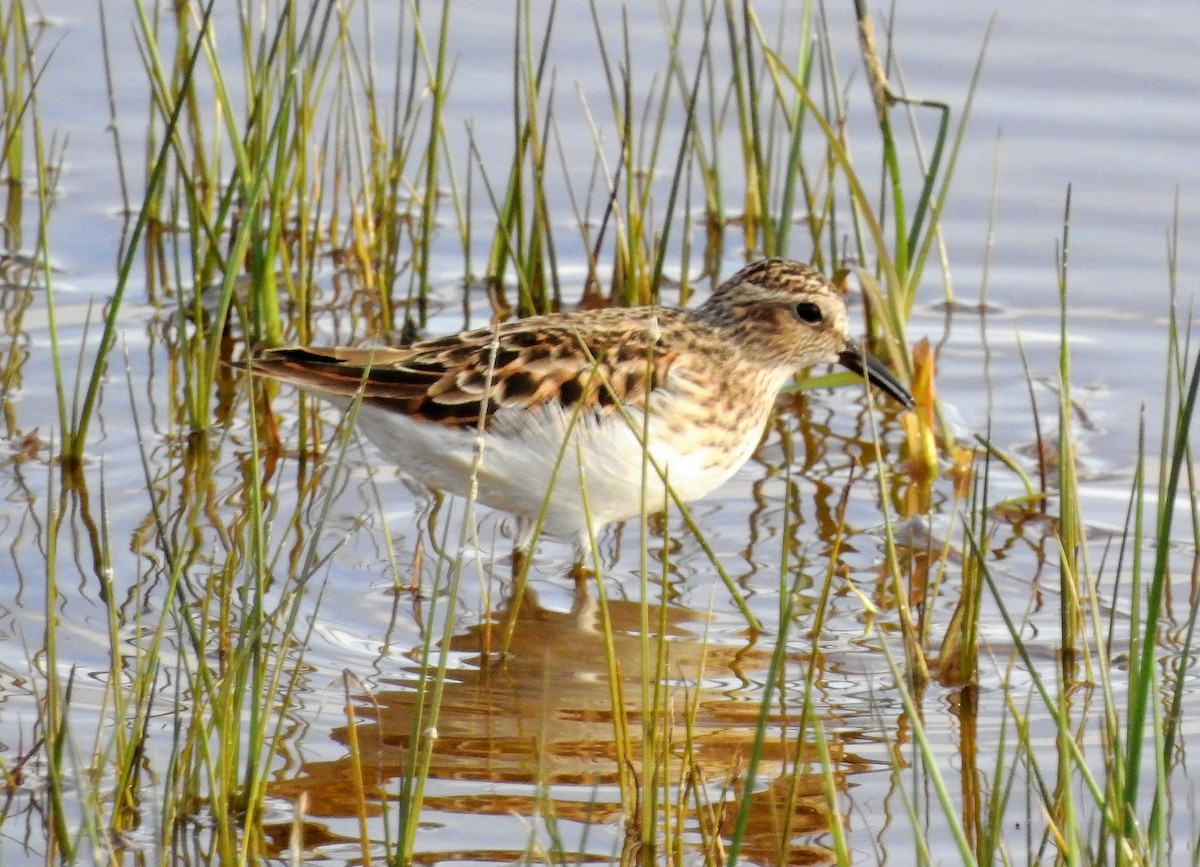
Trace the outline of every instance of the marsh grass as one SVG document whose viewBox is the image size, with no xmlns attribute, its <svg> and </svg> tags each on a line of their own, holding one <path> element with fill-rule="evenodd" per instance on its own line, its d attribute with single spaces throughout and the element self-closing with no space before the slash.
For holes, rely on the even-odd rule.
<svg viewBox="0 0 1200 867">
<path fill-rule="evenodd" d="M 334 16 L 332 4 L 313 4 L 303 16 L 294 5 L 281 4 L 274 18 L 240 10 L 232 63 L 214 35 L 211 3 L 178 7 L 172 19 L 137 4 L 140 46 L 151 94 L 145 194 L 128 239 L 80 406 L 67 429 L 66 454 L 81 459 L 132 268 L 145 243 L 149 297 L 173 292 L 185 346 L 179 354 L 189 424 L 198 431 L 208 424 L 223 332 L 233 311 L 251 343 L 278 344 L 285 334 L 281 300 L 292 308 L 285 330 L 303 341 L 311 336 L 319 261 L 330 256 L 356 284 L 373 333 L 386 340 L 407 327 L 423 325 L 440 201 L 448 194 L 469 261 L 471 218 L 449 155 L 443 114 L 453 78 L 448 58 L 449 12 L 427 22 L 417 7 L 396 9 L 397 44 L 402 50 L 391 80 L 394 102 L 381 105 L 374 61 L 372 12 Z M 899 100 L 885 81 L 873 81 L 885 148 L 896 242 L 889 246 L 872 203 L 844 140 L 845 110 L 826 55 L 824 108 L 808 94 L 814 56 L 807 40 L 793 69 L 778 56 L 749 6 L 723 8 L 730 89 L 721 89 L 712 27 L 717 4 L 700 4 L 704 22 L 694 68 L 684 64 L 682 43 L 687 4 L 681 1 L 665 23 L 666 65 L 639 114 L 633 95 L 629 34 L 615 37 L 591 8 L 613 127 L 620 131 L 619 153 L 612 168 L 597 125 L 591 187 L 579 196 L 564 153 L 564 183 L 572 201 L 601 201 L 601 214 L 575 210 L 590 271 L 584 294 L 596 292 L 601 257 L 611 256 L 612 299 L 626 304 L 652 302 L 694 181 L 701 185 L 707 209 L 706 273 L 718 274 L 723 174 L 714 156 L 727 132 L 720 114 L 701 124 L 697 106 L 733 103 L 747 197 L 740 219 L 749 257 L 786 251 L 799 177 L 816 252 L 845 190 L 856 238 L 854 249 L 828 248 L 834 263 L 877 263 L 877 275 L 864 272 L 873 332 L 897 365 L 907 365 L 902 333 L 950 179 L 940 157 L 947 143 L 948 110 L 943 106 L 930 167 L 918 166 L 922 192 L 911 220 L 905 211 L 888 108 Z M 516 275 L 519 313 L 539 312 L 563 304 L 546 188 L 551 142 L 557 140 L 554 85 L 545 80 L 557 6 L 551 3 L 538 36 L 530 4 L 520 5 L 513 53 L 514 151 L 505 182 L 493 185 L 478 146 L 470 146 L 498 221 L 485 271 L 500 311 L 508 309 L 502 286 L 510 269 Z M 820 178 L 796 171 L 802 143 L 814 139 L 824 153 Z M 864 42 L 867 67 L 877 77 L 883 74 L 872 43 Z M 806 4 L 803 17 L 806 34 L 813 12 Z"/>
<path fill-rule="evenodd" d="M 145 555 L 144 570 L 131 583 L 113 574 L 109 516 L 103 472 L 98 516 L 93 521 L 88 489 L 98 481 L 81 473 L 54 486 L 62 495 L 48 498 L 44 641 L 33 668 L 44 676 L 38 730 L 46 754 L 48 854 L 69 862 L 89 852 L 106 860 L 123 860 L 126 834 L 151 832 L 156 850 L 169 860 L 183 857 L 190 842 L 182 830 L 204 804 L 210 856 L 224 863 L 260 857 L 264 851 L 260 827 L 267 782 L 285 733 L 312 623 L 299 620 L 306 587 L 317 584 L 322 561 L 311 549 L 281 575 L 278 566 L 292 540 L 282 539 L 273 550 L 267 536 L 274 495 L 259 471 L 261 456 L 251 439 L 244 482 L 222 495 L 213 484 L 215 452 L 203 438 L 184 443 L 166 462 L 146 451 L 150 439 L 137 420 L 147 488 L 151 495 L 149 521 L 134 544 Z M 84 517 L 101 601 L 107 613 L 110 669 L 102 674 L 99 704 L 73 708 L 72 687 L 79 678 L 74 666 L 60 658 L 58 632 L 61 601 L 59 543 L 71 515 Z M 217 517 L 222 496 L 242 501 L 243 509 Z M 322 523 L 317 521 L 311 545 L 317 545 Z M 171 723 L 161 729 L 163 707 Z M 160 600 L 148 609 L 141 600 Z"/>
<path fill-rule="evenodd" d="M 1126 527 L 1115 545 L 1106 546 L 1099 565 L 1091 561 L 1071 431 L 1076 409 L 1071 399 L 1067 291 L 1067 233 L 1064 228 L 1058 269 L 1062 322 L 1058 372 L 1058 427 L 1054 442 L 1054 520 L 1045 539 L 1059 568 L 1058 627 L 1054 666 L 1038 665 L 1027 628 L 1039 620 L 1032 608 L 1017 610 L 993 574 L 992 540 L 1004 515 L 1037 515 L 1045 507 L 1036 495 L 993 504 L 987 480 L 999 471 L 989 454 L 962 515 L 962 591 L 941 647 L 939 671 L 958 688 L 959 708 L 977 709 L 982 666 L 994 667 L 1006 692 L 1003 716 L 991 722 L 1000 732 L 990 764 L 963 717 L 960 764 L 962 794 L 976 793 L 960 807 L 947 799 L 945 770 L 929 751 L 923 729 L 925 685 L 895 666 L 898 687 L 919 753 L 918 788 L 933 787 L 941 811 L 935 820 L 951 830 L 963 863 L 1088 861 L 1123 864 L 1170 860 L 1183 843 L 1171 840 L 1166 816 L 1180 808 L 1173 795 L 1181 781 L 1179 729 L 1184 688 L 1182 670 L 1164 661 L 1163 621 L 1170 621 L 1181 638 L 1169 653 L 1191 654 L 1198 606 L 1188 601 L 1185 612 L 1168 613 L 1177 510 L 1184 509 L 1194 539 L 1198 514 L 1189 447 L 1200 376 L 1200 357 L 1180 330 L 1172 288 L 1160 451 L 1149 456 L 1144 436 L 1139 438 Z M 1007 661 L 992 650 L 980 659 L 979 593 L 985 591 L 1007 631 L 1012 646 Z M 1001 831 L 1015 799 L 1024 799 L 1026 814 L 1042 817 L 1025 837 L 1023 851 Z M 1055 746 L 1051 751 L 1032 734 L 1047 719 Z M 1148 462 L 1161 468 L 1153 494 L 1146 484 L 1145 468 Z M 913 830 L 927 829 L 933 819 L 912 811 Z M 1128 634 L 1116 630 L 1117 612 L 1128 611 Z M 1173 233 L 1170 247 L 1172 276 L 1177 234 Z"/>
<path fill-rule="evenodd" d="M 28 120 L 35 114 L 30 111 L 40 69 L 36 65 L 36 40 L 30 29 L 23 2 L 15 2 L 0 11 L 0 130 L 4 130 L 0 142 L 0 176 L 4 179 L 6 188 L 4 218 L 4 252 L 20 250 L 21 245 L 21 212 Z"/>
<path fill-rule="evenodd" d="M 1189 444 L 1200 363 L 1173 310 L 1159 451 L 1140 443 L 1125 535 L 1094 562 L 1073 449 L 1066 230 L 1060 248 L 1061 347 L 1054 466 L 1026 496 L 996 503 L 997 476 L 1019 474 L 1020 463 L 984 441 L 979 459 L 951 439 L 939 418 L 930 353 L 910 357 L 904 329 L 932 254 L 979 68 L 960 109 L 902 94 L 900 66 L 884 61 L 871 19 L 858 4 L 860 43 L 881 160 L 865 163 L 851 147 L 848 89 L 822 7 L 800 4 L 798 41 L 770 36 L 750 4 L 681 1 L 662 7 L 663 53 L 653 62 L 635 54 L 627 20 L 589 3 L 602 99 L 577 94 L 590 120 L 591 155 L 568 152 L 552 58 L 563 6 L 518 2 L 512 35 L 512 140 L 501 143 L 458 132 L 451 5 L 399 4 L 383 28 L 378 4 L 240 7 L 231 30 L 213 27 L 216 2 L 135 7 L 149 118 L 141 196 L 121 253 L 115 290 L 80 341 L 78 370 L 58 336 L 49 252 L 58 148 L 44 139 L 38 112 L 39 45 L 19 0 L 0 11 L 0 122 L 8 192 L 6 250 L 20 245 L 22 184 L 36 182 L 39 278 L 46 300 L 61 436 L 50 444 L 44 487 L 44 632 L 29 661 L 38 714 L 33 740 L 18 763 L 2 759 L 8 796 L 0 822 L 13 821 L 22 768 L 36 766 L 45 786 L 36 813 L 48 859 L 246 861 L 279 856 L 265 817 L 305 716 L 301 700 L 330 565 L 333 499 L 349 474 L 355 405 L 334 429 L 302 399 L 294 428 L 274 415 L 272 385 L 240 386 L 243 348 L 332 332 L 347 341 L 400 339 L 424 327 L 445 233 L 462 246 L 465 309 L 480 247 L 494 315 L 533 313 L 574 303 L 559 264 L 584 261 L 584 303 L 656 303 L 678 261 L 679 298 L 722 272 L 735 228 L 745 256 L 794 254 L 801 239 L 824 270 L 858 275 L 876 348 L 912 377 L 920 408 L 907 422 L 906 462 L 889 474 L 887 438 L 872 426 L 866 475 L 880 479 L 878 500 L 905 519 L 886 522 L 878 586 L 864 591 L 839 573 L 850 484 L 829 528 L 824 562 L 792 547 L 789 519 L 777 554 L 777 613 L 757 615 L 683 503 L 645 501 L 639 518 L 635 657 L 626 653 L 600 543 L 589 546 L 624 858 L 646 862 L 788 862 L 802 833 L 827 845 L 821 856 L 851 864 L 855 835 L 878 822 L 845 785 L 845 743 L 821 706 L 826 620 L 839 594 L 862 600 L 867 636 L 902 707 L 900 732 L 879 714 L 915 859 L 960 861 L 1168 861 L 1181 775 L 1183 664 L 1192 651 L 1196 604 L 1174 625 L 1183 638 L 1162 664 L 1177 508 L 1187 502 L 1193 538 L 1200 538 Z M 393 789 L 360 729 L 379 709 L 353 671 L 342 677 L 359 859 L 404 864 L 417 860 L 468 582 L 490 587 L 473 512 L 431 527 L 402 575 L 380 493 L 372 491 L 394 593 L 412 601 L 419 639 L 408 652 L 413 696 Z M 167 315 L 163 337 L 171 362 L 166 413 L 143 417 L 131 362 L 125 371 L 146 492 L 146 519 L 133 533 L 134 574 L 117 574 L 122 558 L 104 465 L 90 462 L 91 424 L 110 381 L 123 301 L 138 281 Z M 651 514 L 675 511 L 744 621 L 745 657 L 760 658 L 754 715 L 726 741 L 727 763 L 712 771 L 704 681 L 718 661 L 707 628 L 692 647 L 671 638 L 674 537 L 651 531 Z M 1057 572 L 1059 648 L 1054 667 L 1039 666 L 1025 627 L 1045 620 L 1015 606 L 995 576 L 994 542 L 1010 523 L 1040 521 Z M 109 645 L 95 705 L 80 703 L 81 671 L 63 642 L 62 602 L 72 591 L 60 545 L 79 522 Z M 511 579 L 515 600 L 498 609 L 482 590 L 480 668 L 503 671 L 525 593 L 528 564 Z M 572 861 L 549 766 L 539 755 L 535 803 L 548 844 L 533 829 L 524 861 Z M 931 514 L 935 486 L 947 484 L 955 531 L 921 550 L 901 531 Z M 978 738 L 981 681 L 996 677 L 1004 698 L 994 743 Z M 927 729 L 948 699 L 960 724 L 957 755 L 948 758 Z M 296 798 L 288 835 L 293 860 L 304 856 L 305 797 Z M 981 624 L 994 611 L 1009 633 L 1001 648 L 988 643 Z M 380 31 L 394 39 L 394 67 L 381 67 Z M 1130 610 L 1127 635 L 1104 613 Z M 1023 803 L 1025 836 L 1006 830 Z M 921 132 L 929 115 L 935 129 L 927 158 Z M 643 475 L 663 474 L 646 454 Z M 1037 735 L 1049 720 L 1052 747 Z"/>
</svg>

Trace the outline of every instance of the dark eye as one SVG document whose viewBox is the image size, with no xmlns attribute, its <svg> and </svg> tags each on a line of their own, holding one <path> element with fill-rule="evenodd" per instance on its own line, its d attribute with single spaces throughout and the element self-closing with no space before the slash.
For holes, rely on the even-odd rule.
<svg viewBox="0 0 1200 867">
<path fill-rule="evenodd" d="M 802 321 L 808 324 L 813 325 L 819 324 L 822 319 L 822 311 L 818 305 L 810 302 L 803 302 L 796 305 L 795 312 L 797 317 Z"/>
</svg>

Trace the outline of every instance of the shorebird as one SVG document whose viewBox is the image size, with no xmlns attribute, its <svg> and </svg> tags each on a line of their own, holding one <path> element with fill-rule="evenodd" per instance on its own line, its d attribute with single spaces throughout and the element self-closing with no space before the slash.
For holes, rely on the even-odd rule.
<svg viewBox="0 0 1200 867">
<path fill-rule="evenodd" d="M 803 263 L 768 258 L 741 269 L 695 309 L 654 306 L 600 309 L 538 316 L 424 341 L 405 348 L 286 347 L 260 350 L 250 358 L 252 372 L 299 386 L 344 407 L 361 399 L 356 424 L 386 457 L 420 482 L 518 516 L 517 550 L 527 552 L 537 531 L 572 540 L 586 551 L 590 532 L 610 523 L 663 507 L 669 489 L 683 503 L 704 496 L 730 478 L 756 449 L 778 394 L 800 367 L 838 361 L 908 409 L 913 400 L 898 378 L 850 339 L 842 294 L 827 278 Z"/>
</svg>

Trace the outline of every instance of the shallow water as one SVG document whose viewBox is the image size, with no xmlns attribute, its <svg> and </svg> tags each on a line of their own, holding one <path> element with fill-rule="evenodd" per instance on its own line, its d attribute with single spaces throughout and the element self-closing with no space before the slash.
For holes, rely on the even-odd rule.
<svg viewBox="0 0 1200 867">
<path fill-rule="evenodd" d="M 1168 308 L 1167 234 L 1178 212 L 1180 306 L 1188 308 L 1199 270 L 1188 251 L 1200 235 L 1200 20 L 1185 2 L 1093 3 L 1085 16 L 1058 4 L 1019 2 L 1000 6 L 943 225 L 957 307 L 948 315 L 934 267 L 907 333 L 939 347 L 938 389 L 956 436 L 985 435 L 1033 471 L 1034 417 L 1017 342 L 1026 352 L 1043 426 L 1055 417 L 1059 316 L 1055 263 L 1067 187 L 1071 185 L 1070 330 L 1083 511 L 1097 562 L 1111 551 L 1126 517 L 1142 405 L 1156 444 Z M 733 802 L 707 829 L 699 810 L 685 816 L 687 842 L 728 829 L 742 786 L 776 637 L 786 629 L 788 651 L 754 788 L 745 860 L 773 864 L 805 680 L 815 664 L 814 702 L 828 738 L 852 849 L 860 859 L 914 859 L 902 792 L 915 784 L 894 769 L 915 759 L 893 675 L 860 597 L 846 590 L 828 600 L 816 655 L 810 629 L 836 539 L 838 568 L 877 608 L 885 632 L 895 629 L 895 605 L 882 575 L 882 514 L 904 500 L 897 486 L 882 503 L 873 473 L 871 422 L 856 388 L 784 399 L 757 455 L 730 483 L 692 509 L 707 541 L 767 632 L 755 639 L 699 544 L 676 514 L 649 525 L 650 586 L 642 587 L 637 521 L 601 534 L 606 598 L 636 754 L 641 749 L 643 633 L 664 617 L 674 720 L 694 705 L 697 761 L 691 782 L 704 800 Z M 222 529 L 245 490 L 250 421 L 242 391 L 204 455 L 176 434 L 168 350 L 171 315 L 132 292 L 122 308 L 120 346 L 130 370 L 113 363 L 80 488 L 58 501 L 47 455 L 58 425 L 44 298 L 11 290 L 3 298 L 11 343 L 27 353 L 4 398 L 9 459 L 0 464 L 0 548 L 10 555 L 0 570 L 0 754 L 8 767 L 30 747 L 37 706 L 31 659 L 45 625 L 45 541 L 53 508 L 63 511 L 57 602 L 61 667 L 77 674 L 71 705 L 81 731 L 95 731 L 111 654 L 106 593 L 122 599 L 121 645 L 133 649 L 138 611 L 155 612 L 165 588 L 134 580 L 154 571 L 151 492 L 180 513 L 195 495 L 212 504 L 190 572 L 197 581 L 222 569 Z M 598 863 L 619 857 L 626 845 L 619 765 L 613 757 L 612 693 L 595 590 L 582 598 L 565 575 L 570 549 L 543 543 L 524 599 L 515 613 L 502 518 L 484 512 L 453 615 L 449 673 L 416 850 L 430 863 L 510 862 L 539 845 Z M 419 557 L 424 588 L 448 575 L 429 539 L 458 540 L 463 504 L 414 489 L 366 449 L 350 448 L 342 477 L 297 459 L 297 398 L 287 389 L 273 401 L 288 455 L 269 470 L 271 543 L 281 576 L 311 541 L 328 561 L 302 596 L 298 621 L 310 644 L 270 792 L 281 853 L 302 791 L 308 794 L 303 822 L 308 859 L 342 864 L 362 858 L 345 707 L 351 695 L 361 764 L 378 774 L 366 804 L 369 837 L 382 847 L 380 791 L 396 792 L 413 721 L 417 649 L 446 615 L 395 586 L 392 564 L 406 577 Z M 57 334 L 69 369 L 111 288 L 122 225 L 93 7 L 45 2 L 57 51 L 45 71 L 38 105 L 47 128 L 67 137 L 60 197 L 49 224 L 56 274 Z M 1021 688 L 1023 674 L 1007 669 L 1012 640 L 989 605 L 980 632 L 998 663 L 985 663 L 973 709 L 956 689 L 928 687 L 924 722 L 950 784 L 967 800 L 969 769 L 990 773 L 1007 682 Z M 993 10 L 963 4 L 902 3 L 894 34 L 909 92 L 960 102 Z M 458 69 L 449 111 L 457 127 L 470 117 L 479 140 L 506 143 L 484 159 L 502 178 L 511 128 L 508 64 L 509 10 L 492 7 L 456 18 Z M 1057 552 L 1044 520 L 996 520 L 992 566 L 1003 593 L 1028 614 L 1027 647 L 1050 667 L 1057 652 Z M 140 166 L 146 86 L 124 11 L 108 10 L 126 165 Z M 561 23 L 552 59 L 563 95 L 576 84 L 592 104 L 604 100 L 589 22 Z M 829 843 L 821 778 L 802 775 L 792 812 L 791 860 L 825 860 Z M 462 328 L 461 254 L 450 237 L 433 262 L 438 284 L 428 334 Z M 11 817 L 40 797 L 33 781 L 17 789 L 0 846 L 5 863 L 38 860 L 44 844 Z M 900 529 L 940 543 L 959 539 L 948 482 L 938 484 L 927 520 Z M 662 54 L 658 12 L 630 7 L 634 56 Z M 845 76 L 860 76 L 849 9 L 830 10 Z M 593 147 L 577 99 L 555 103 L 566 146 Z M 902 437 L 891 408 L 875 412 L 889 460 Z M 1193 790 L 1176 799 L 1180 840 L 1194 835 Z M 559 251 L 567 291 L 582 283 L 582 254 Z M 158 732 L 145 759 L 153 776 L 165 764 L 170 732 Z M 928 791 L 920 791 L 934 844 L 947 842 Z M 1193 586 L 1184 572 L 1172 585 L 1181 622 Z M 996 472 L 992 501 L 1021 492 L 1012 476 Z M 110 537 L 115 562 L 98 568 L 92 556 L 99 536 Z M 1053 739 L 1047 716 L 1033 710 L 1031 737 Z M 928 614 L 945 623 L 954 599 L 941 595 Z M 793 562 L 796 587 L 780 589 L 780 560 Z M 739 264 L 735 230 L 727 242 L 725 276 Z M 510 655 L 501 666 L 494 653 L 511 619 Z M 472 323 L 486 322 L 486 297 L 471 297 Z M 1183 717 L 1200 718 L 1195 688 L 1187 690 Z M 479 197 L 475 220 L 489 226 L 491 208 Z M 1183 526 L 1175 534 L 1185 560 L 1192 540 Z M 174 672 L 164 669 L 163 701 L 171 700 Z M 763 3 L 759 15 L 774 27 L 776 7 Z M 346 326 L 327 316 L 323 338 Z M 1128 630 L 1122 598 L 1114 629 Z M 791 624 L 780 624 L 780 609 L 794 603 Z"/>
</svg>

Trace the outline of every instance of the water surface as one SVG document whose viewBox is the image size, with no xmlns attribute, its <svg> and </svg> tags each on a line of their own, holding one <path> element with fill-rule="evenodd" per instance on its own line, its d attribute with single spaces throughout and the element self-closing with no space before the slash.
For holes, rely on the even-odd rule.
<svg viewBox="0 0 1200 867">
<path fill-rule="evenodd" d="M 1018 344 L 1024 347 L 1043 424 L 1053 426 L 1060 322 L 1055 265 L 1067 190 L 1071 187 L 1070 332 L 1084 511 L 1098 562 L 1125 521 L 1142 406 L 1153 429 L 1161 398 L 1169 292 L 1167 234 L 1177 225 L 1183 251 L 1175 279 L 1185 308 L 1196 284 L 1195 240 L 1200 234 L 1200 20 L 1184 2 L 1095 3 L 1085 13 L 1059 4 L 1020 2 L 1000 6 L 900 3 L 894 34 L 908 91 L 960 105 L 991 19 L 995 23 L 943 227 L 956 308 L 945 313 L 943 281 L 932 267 L 908 333 L 939 348 L 938 389 L 957 436 L 985 435 L 1033 471 L 1034 413 Z M 737 802 L 776 636 L 786 631 L 788 654 L 753 795 L 752 828 L 743 858 L 773 864 L 803 685 L 816 664 L 815 710 L 825 726 L 855 855 L 909 863 L 913 855 L 897 767 L 913 757 L 891 671 L 859 597 L 846 591 L 829 600 L 819 641 L 809 634 L 830 557 L 893 626 L 895 606 L 881 577 L 883 513 L 903 503 L 899 482 L 881 499 L 874 475 L 871 421 L 857 388 L 786 398 L 754 459 L 719 491 L 694 507 L 695 519 L 767 634 L 754 638 L 699 544 L 676 513 L 648 526 L 651 584 L 642 586 L 637 521 L 602 533 L 605 591 L 630 719 L 642 720 L 643 597 L 666 625 L 674 713 L 694 703 L 698 764 L 690 783 L 707 803 Z M 531 594 L 515 606 L 502 517 L 480 511 L 480 551 L 472 548 L 453 618 L 450 669 L 417 848 L 432 863 L 505 863 L 557 838 L 572 857 L 606 863 L 625 846 L 618 764 L 613 757 L 612 697 L 595 589 L 581 595 L 566 574 L 570 549 L 544 543 L 530 575 Z M 307 856 L 336 864 L 359 859 L 359 805 L 349 785 L 347 694 L 356 710 L 359 754 L 376 775 L 366 811 L 370 838 L 383 845 L 381 792 L 395 792 L 413 717 L 414 658 L 427 628 L 421 601 L 394 586 L 392 565 L 430 585 L 443 571 L 430 539 L 457 540 L 463 505 L 411 486 L 367 448 L 350 448 L 340 477 L 329 469 L 313 487 L 313 467 L 292 452 L 269 470 L 275 497 L 271 539 L 285 565 L 313 541 L 329 563 L 303 597 L 301 628 L 310 631 L 302 681 L 271 794 L 281 850 L 302 791 Z M 180 439 L 168 407 L 170 314 L 134 290 L 121 311 L 120 358 L 110 374 L 79 492 L 53 505 L 65 511 L 57 607 L 61 664 L 77 672 L 73 706 L 82 721 L 104 718 L 101 683 L 109 668 L 109 619 L 98 573 L 111 574 L 125 616 L 122 640 L 132 646 L 138 608 L 155 611 L 162 586 L 136 584 L 155 558 L 148 488 L 180 507 L 207 482 L 215 514 L 228 516 L 245 481 L 250 425 L 245 397 L 236 398 L 209 464 Z M 68 371 L 112 289 L 123 222 L 93 7 L 51 0 L 46 40 L 58 43 L 38 95 L 44 125 L 64 140 L 63 179 L 49 229 L 56 274 L 57 334 Z M 0 466 L 5 509 L 0 539 L 9 556 L 0 574 L 0 746 L 9 766 L 30 744 L 37 700 L 29 670 L 45 624 L 45 545 L 53 480 L 45 446 L 59 437 L 44 298 L 12 289 L 5 292 L 9 339 L 26 354 L 4 398 L 9 459 Z M 453 9 L 456 75 L 448 112 L 456 129 L 470 119 L 478 140 L 499 143 L 483 160 L 501 177 L 512 146 L 508 8 Z M 989 771 L 1003 706 L 1011 639 L 990 608 L 981 631 L 998 666 L 985 663 L 976 707 L 964 709 L 958 690 L 929 687 L 924 722 L 953 785 L 968 789 L 950 770 L 969 756 Z M 994 570 L 1003 592 L 1029 606 L 1029 647 L 1050 665 L 1055 656 L 1057 553 L 1044 520 L 996 521 Z M 567 150 L 594 148 L 577 91 L 594 106 L 605 99 L 589 22 L 563 15 L 550 57 L 562 92 L 555 109 Z M 108 5 L 119 130 L 127 167 L 140 166 L 147 89 L 126 11 Z M 430 335 L 463 327 L 462 254 L 448 231 L 436 251 Z M 793 802 L 793 858 L 821 860 L 829 844 L 822 781 L 814 774 Z M 663 54 L 659 13 L 647 4 L 627 8 L 635 57 Z M 828 10 L 845 77 L 860 76 L 849 9 Z M 949 484 L 940 484 L 919 532 L 955 537 Z M 220 570 L 224 551 L 216 520 L 196 549 L 195 580 Z M 689 812 L 686 840 L 729 831 L 729 811 Z M 299 440 L 297 395 L 285 390 L 274 403 L 285 444 Z M 4 861 L 38 860 L 39 843 L 5 824 Z M 886 461 L 896 459 L 901 433 L 892 409 L 876 411 Z M 580 249 L 558 251 L 566 291 L 578 291 L 585 268 Z M 794 619 L 781 625 L 780 562 L 795 582 Z M 92 551 L 106 533 L 117 561 L 98 570 Z M 796 10 L 764 2 L 757 10 L 770 27 Z M 171 737 L 150 740 L 147 765 L 161 767 Z M 740 264 L 736 230 L 726 242 L 724 276 Z M 997 473 L 993 498 L 1020 493 L 1015 478 Z M 475 325 L 487 320 L 486 298 L 477 292 L 467 302 Z M 510 656 L 497 663 L 497 633 L 512 622 Z M 570 223 L 562 178 L 554 177 L 563 225 Z M 1183 807 L 1174 818 L 1185 840 L 1195 818 Z M 943 595 L 928 613 L 944 622 L 951 604 Z M 491 207 L 479 196 L 473 215 L 490 226 Z M 29 250 L 34 229 L 29 204 L 21 247 Z M 472 254 L 482 266 L 489 238 L 483 231 Z M 852 135 L 871 141 L 865 110 Z M 16 793 L 16 804 L 37 802 L 34 786 Z M 1174 590 L 1185 601 L 1191 578 L 1180 574 Z M 330 312 L 323 338 L 345 326 Z M 324 526 L 316 519 L 328 494 L 332 504 Z M 1051 731 L 1034 710 L 1034 736 Z M 1200 712 L 1189 689 L 1184 718 Z M 808 257 L 798 234 L 791 255 Z M 1118 603 L 1117 632 L 1130 612 Z"/>
</svg>

